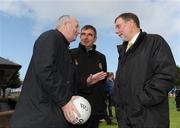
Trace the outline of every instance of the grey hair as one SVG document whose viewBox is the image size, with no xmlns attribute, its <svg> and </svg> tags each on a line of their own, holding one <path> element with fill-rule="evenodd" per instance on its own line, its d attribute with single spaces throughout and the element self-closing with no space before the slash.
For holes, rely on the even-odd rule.
<svg viewBox="0 0 180 128">
<path fill-rule="evenodd" d="M 60 17 L 59 16 L 57 27 L 61 27 L 65 22 L 70 21 L 70 19 L 73 17 L 69 15 L 64 15 Z"/>
<path fill-rule="evenodd" d="M 140 27 L 140 22 L 138 17 L 136 17 L 138 16 L 133 13 L 123 13 L 118 16 L 116 18 L 114 22 L 116 23 L 117 19 L 121 18 L 126 21 L 129 21 L 131 18 L 139 29 Z"/>
</svg>

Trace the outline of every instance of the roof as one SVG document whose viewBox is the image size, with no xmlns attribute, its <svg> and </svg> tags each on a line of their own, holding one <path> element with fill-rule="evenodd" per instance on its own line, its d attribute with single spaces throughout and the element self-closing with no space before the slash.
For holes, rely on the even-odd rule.
<svg viewBox="0 0 180 128">
<path fill-rule="evenodd" d="M 10 65 L 21 66 L 7 59 L 0 57 L 0 65 Z"/>
</svg>

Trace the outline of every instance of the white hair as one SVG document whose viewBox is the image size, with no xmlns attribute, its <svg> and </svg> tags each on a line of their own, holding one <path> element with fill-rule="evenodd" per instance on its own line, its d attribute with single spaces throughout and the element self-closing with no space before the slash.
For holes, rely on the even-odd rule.
<svg viewBox="0 0 180 128">
<path fill-rule="evenodd" d="M 66 22 L 71 20 L 72 18 L 72 16 L 68 15 L 65 15 L 61 16 L 58 20 L 57 28 L 58 27 L 59 27 L 63 26 Z"/>
</svg>

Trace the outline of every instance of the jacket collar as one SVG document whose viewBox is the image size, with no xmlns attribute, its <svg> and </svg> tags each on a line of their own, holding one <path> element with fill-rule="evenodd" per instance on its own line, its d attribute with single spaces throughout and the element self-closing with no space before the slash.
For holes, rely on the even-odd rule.
<svg viewBox="0 0 180 128">
<path fill-rule="evenodd" d="M 92 53 L 93 52 L 94 54 L 96 47 L 96 45 L 93 45 L 92 49 L 91 49 L 87 51 L 86 47 L 80 43 L 79 44 L 79 48 L 85 52 L 88 53 Z"/>
<path fill-rule="evenodd" d="M 130 52 L 134 51 L 142 42 L 142 41 L 147 34 L 148 33 L 144 32 L 140 31 L 140 33 L 133 45 L 131 48 L 130 46 L 130 48 L 127 52 L 127 53 Z M 124 41 L 123 44 L 117 46 L 118 50 L 119 53 L 123 51 L 123 54 L 126 50 L 126 49 L 128 42 L 126 41 Z"/>
<path fill-rule="evenodd" d="M 70 43 L 65 37 L 59 30 L 55 29 L 56 32 L 63 37 L 64 42 L 67 47 L 69 47 Z"/>
</svg>

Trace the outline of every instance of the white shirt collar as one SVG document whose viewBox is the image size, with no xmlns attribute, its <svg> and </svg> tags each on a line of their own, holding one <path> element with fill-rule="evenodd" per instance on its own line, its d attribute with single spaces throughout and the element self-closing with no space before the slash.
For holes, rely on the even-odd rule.
<svg viewBox="0 0 180 128">
<path fill-rule="evenodd" d="M 130 41 L 133 45 L 134 44 L 137 38 L 140 33 L 139 31 Z"/>
</svg>

